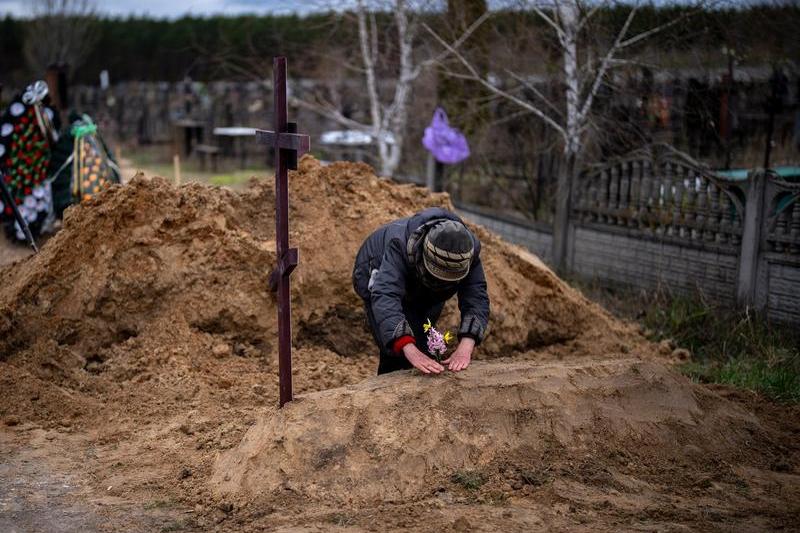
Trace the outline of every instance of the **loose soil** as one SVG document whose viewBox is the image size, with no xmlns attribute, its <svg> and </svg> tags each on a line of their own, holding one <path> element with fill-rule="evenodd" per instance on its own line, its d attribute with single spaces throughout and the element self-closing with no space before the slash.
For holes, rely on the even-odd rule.
<svg viewBox="0 0 800 533">
<path fill-rule="evenodd" d="M 365 237 L 380 224 L 430 206 L 451 207 L 447 196 L 377 178 L 367 165 L 340 163 L 324 166 L 308 156 L 291 176 L 291 243 L 300 249 L 300 265 L 292 277 L 294 363 L 296 403 L 277 411 L 276 302 L 265 283 L 275 259 L 272 180 L 254 180 L 243 193 L 190 183 L 177 189 L 162 179 L 139 176 L 67 211 L 62 230 L 37 254 L 0 269 L 0 412 L 2 447 L 0 522 L 25 531 L 49 530 L 44 523 L 65 524 L 63 531 L 455 530 L 460 531 L 676 529 L 738 530 L 791 529 L 800 507 L 800 425 L 797 409 L 694 384 L 669 368 L 671 349 L 649 343 L 633 325 L 620 322 L 559 279 L 535 257 L 478 227 L 492 304 L 491 330 L 472 367 L 462 374 L 428 378 L 409 371 L 375 378 L 376 354 L 349 277 L 355 252 Z M 450 304 L 439 326 L 456 328 L 458 311 Z"/>
</svg>

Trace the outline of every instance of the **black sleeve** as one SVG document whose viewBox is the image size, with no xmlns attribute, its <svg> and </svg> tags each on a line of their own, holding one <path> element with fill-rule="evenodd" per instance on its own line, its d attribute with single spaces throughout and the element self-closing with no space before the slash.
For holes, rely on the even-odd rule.
<svg viewBox="0 0 800 533">
<path fill-rule="evenodd" d="M 487 290 L 487 285 L 481 260 L 478 255 L 471 267 L 468 276 L 459 284 L 458 295 L 458 302 L 461 315 L 461 323 L 458 333 L 459 338 L 464 337 L 472 337 L 479 345 L 485 336 L 488 325 L 490 310 L 490 303 Z"/>
<path fill-rule="evenodd" d="M 403 312 L 402 300 L 406 292 L 406 282 L 408 273 L 406 264 L 404 247 L 400 240 L 392 239 L 387 246 L 370 294 L 370 303 L 375 320 L 379 328 L 378 334 L 384 346 L 390 347 L 396 339 L 406 335 L 413 335 L 413 332 Z"/>
</svg>

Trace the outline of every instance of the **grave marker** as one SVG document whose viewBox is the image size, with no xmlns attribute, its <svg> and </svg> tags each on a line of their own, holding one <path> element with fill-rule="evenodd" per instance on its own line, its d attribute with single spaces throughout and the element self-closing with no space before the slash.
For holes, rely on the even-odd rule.
<svg viewBox="0 0 800 533">
<path fill-rule="evenodd" d="M 310 149 L 310 136 L 297 133 L 297 123 L 288 122 L 287 113 L 287 92 L 286 88 L 287 72 L 285 57 L 274 57 L 273 62 L 273 125 L 274 131 L 256 130 L 256 138 L 258 142 L 272 147 L 275 151 L 276 240 L 277 264 L 269 278 L 270 290 L 278 292 L 279 375 L 280 381 L 280 407 L 292 400 L 291 341 L 291 323 L 290 274 L 298 264 L 299 260 L 297 248 L 289 248 L 288 214 L 289 210 L 288 185 L 288 169 L 296 170 L 299 157 Z"/>
</svg>

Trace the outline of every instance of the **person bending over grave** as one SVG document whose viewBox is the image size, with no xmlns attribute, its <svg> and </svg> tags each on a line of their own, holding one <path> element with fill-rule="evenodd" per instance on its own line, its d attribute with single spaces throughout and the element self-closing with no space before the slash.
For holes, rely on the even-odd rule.
<svg viewBox="0 0 800 533">
<path fill-rule="evenodd" d="M 380 352 L 378 374 L 414 367 L 426 374 L 438 374 L 444 370 L 444 364 L 450 371 L 461 371 L 469 366 L 474 348 L 482 341 L 487 329 L 490 307 L 485 276 L 480 257 L 481 244 L 477 237 L 469 231 L 457 215 L 443 208 L 429 208 L 410 217 L 391 222 L 379 228 L 364 241 L 356 257 L 353 273 L 353 287 L 364 302 L 367 319 Z M 450 356 L 440 361 L 435 360 L 443 351 L 445 339 L 435 330 L 435 324 L 447 300 L 457 294 L 461 317 L 457 346 Z"/>
</svg>

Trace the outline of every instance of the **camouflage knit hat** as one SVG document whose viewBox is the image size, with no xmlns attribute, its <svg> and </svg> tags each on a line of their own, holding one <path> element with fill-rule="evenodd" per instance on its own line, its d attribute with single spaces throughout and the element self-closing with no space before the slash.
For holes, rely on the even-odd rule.
<svg viewBox="0 0 800 533">
<path fill-rule="evenodd" d="M 459 281 L 468 275 L 474 251 L 474 245 L 472 236 L 468 229 L 461 223 L 453 220 L 444 220 L 434 225 L 428 232 L 423 242 L 423 256 L 424 266 L 428 273 L 439 280 L 451 282 Z"/>
</svg>

